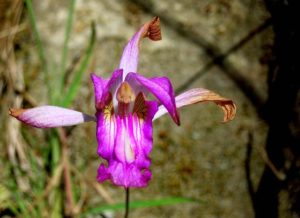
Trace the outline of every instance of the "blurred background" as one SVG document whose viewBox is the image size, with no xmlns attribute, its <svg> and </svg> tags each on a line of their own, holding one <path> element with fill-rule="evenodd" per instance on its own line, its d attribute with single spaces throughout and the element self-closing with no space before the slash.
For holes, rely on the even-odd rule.
<svg viewBox="0 0 300 218">
<path fill-rule="evenodd" d="M 167 115 L 154 122 L 154 146 L 151 154 L 153 178 L 147 188 L 131 190 L 132 207 L 129 217 L 197 217 L 206 218 L 229 217 L 233 218 L 264 217 L 300 217 L 299 193 L 300 189 L 299 170 L 299 65 L 296 60 L 299 49 L 299 32 L 297 25 L 299 6 L 297 0 L 186 0 L 182 1 L 102 0 L 61 0 L 0 0 L 0 170 L 0 217 L 122 217 L 124 212 L 122 208 L 125 197 L 124 190 L 109 183 L 98 184 L 96 180 L 97 169 L 101 161 L 96 152 L 95 123 L 88 123 L 73 127 L 53 130 L 36 129 L 23 124 L 8 116 L 9 108 L 26 108 L 48 104 L 64 106 L 90 114 L 95 114 L 93 88 L 90 78 L 92 72 L 108 78 L 117 67 L 125 44 L 140 26 L 155 16 L 160 16 L 163 40 L 155 43 L 145 39 L 141 45 L 139 72 L 146 76 L 166 76 L 170 78 L 177 93 L 195 87 L 201 87 L 212 90 L 234 101 L 238 108 L 235 120 L 225 124 L 221 123 L 223 115 L 221 110 L 213 103 L 198 104 L 180 110 L 181 126 L 177 127 Z"/>
</svg>

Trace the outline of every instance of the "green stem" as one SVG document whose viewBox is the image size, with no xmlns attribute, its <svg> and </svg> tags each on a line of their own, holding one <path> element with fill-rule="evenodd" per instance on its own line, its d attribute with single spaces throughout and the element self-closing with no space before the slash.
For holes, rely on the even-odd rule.
<svg viewBox="0 0 300 218">
<path fill-rule="evenodd" d="M 130 195 L 129 188 L 125 188 L 126 195 L 125 202 L 125 213 L 124 218 L 128 218 L 129 214 L 129 204 L 130 200 L 129 199 Z"/>
</svg>

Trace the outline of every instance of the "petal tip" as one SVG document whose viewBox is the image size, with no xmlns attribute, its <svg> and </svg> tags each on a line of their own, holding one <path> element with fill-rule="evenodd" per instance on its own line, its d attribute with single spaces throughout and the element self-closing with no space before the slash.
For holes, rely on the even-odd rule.
<svg viewBox="0 0 300 218">
<path fill-rule="evenodd" d="M 236 106 L 233 102 L 234 101 L 230 100 L 229 101 L 225 103 L 226 102 L 221 103 L 217 103 L 222 109 L 224 113 L 224 117 L 222 122 L 220 123 L 226 123 L 233 120 L 235 118 L 236 112 L 237 107 Z"/>
<path fill-rule="evenodd" d="M 174 122 L 175 122 L 179 127 L 181 123 L 180 122 L 179 113 L 178 115 L 177 111 L 173 117 Z"/>
<path fill-rule="evenodd" d="M 162 39 L 160 25 L 160 20 L 158 16 L 157 16 L 153 18 L 150 22 L 145 34 L 145 37 L 150 37 L 148 38 L 154 41 L 158 41 Z"/>
<path fill-rule="evenodd" d="M 98 77 L 95 73 L 91 73 L 90 75 L 90 79 L 93 81 L 97 79 Z"/>
<path fill-rule="evenodd" d="M 27 110 L 25 109 L 21 109 L 9 108 L 9 115 L 13 116 L 13 117 L 17 118 Z"/>
</svg>

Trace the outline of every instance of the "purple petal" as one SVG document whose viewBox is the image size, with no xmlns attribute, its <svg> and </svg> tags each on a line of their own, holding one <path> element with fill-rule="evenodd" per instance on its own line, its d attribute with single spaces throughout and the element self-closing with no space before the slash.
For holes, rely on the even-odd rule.
<svg viewBox="0 0 300 218">
<path fill-rule="evenodd" d="M 91 79 L 93 83 L 94 87 L 95 99 L 95 105 L 97 105 L 97 103 L 101 101 L 103 93 L 103 91 L 107 84 L 108 80 L 109 79 L 104 79 L 100 77 L 99 78 L 96 74 L 92 73 L 94 74 L 91 74 Z"/>
<path fill-rule="evenodd" d="M 128 135 L 132 135 L 132 130 L 133 132 L 132 125 L 132 116 L 127 117 L 123 117 L 117 116 L 117 135 L 115 143 L 115 155 L 117 159 L 121 162 L 126 163 L 130 163 L 134 162 L 135 158 L 135 154 L 132 147 L 136 147 L 134 139 Z"/>
<path fill-rule="evenodd" d="M 107 160 L 108 160 L 112 157 L 114 149 L 115 140 L 116 136 L 117 126 L 116 120 L 114 116 L 107 117 L 104 113 L 101 112 L 96 114 L 97 120 L 97 128 L 96 135 L 98 143 L 98 154 L 103 158 Z"/>
<path fill-rule="evenodd" d="M 224 118 L 223 122 L 225 122 L 229 121 L 233 119 L 236 113 L 236 106 L 233 102 L 232 100 L 223 97 L 209 90 L 208 90 L 201 88 L 196 88 L 187 91 L 179 95 L 175 98 L 176 103 L 176 107 L 179 108 L 185 106 L 202 102 L 213 102 L 217 104 L 223 110 L 224 114 Z M 167 113 L 167 109 L 162 105 L 161 105 L 158 110 L 153 119 L 154 120 L 158 118 Z"/>
<path fill-rule="evenodd" d="M 116 70 L 112 75 L 110 79 L 103 79 L 94 74 L 91 75 L 91 78 L 94 86 L 95 98 L 95 104 L 96 108 L 100 110 L 101 109 L 103 108 L 106 101 L 109 96 L 109 92 L 110 93 L 114 96 L 112 97 L 115 98 L 115 94 L 117 89 L 121 83 L 122 81 L 122 76 L 123 72 L 120 68 L 119 70 Z"/>
<path fill-rule="evenodd" d="M 140 40 L 144 37 L 148 37 L 152 40 L 157 41 L 157 40 L 161 40 L 160 23 L 159 19 L 160 18 L 156 17 L 149 22 L 143 25 L 134 35 L 127 44 L 123 51 L 123 52 L 120 63 L 119 68 L 124 70 L 123 81 L 129 71 L 130 72 L 136 72 L 137 70 L 139 51 L 139 44 Z"/>
<path fill-rule="evenodd" d="M 139 167 L 144 168 L 148 168 L 150 165 L 150 161 L 151 160 L 147 161 L 149 159 L 149 155 L 152 149 L 153 139 L 152 120 L 158 109 L 158 105 L 156 101 L 145 101 L 146 112 L 146 116 L 143 118 L 140 117 L 139 112 L 134 109 L 135 110 L 134 115 L 132 118 L 132 127 L 133 131 L 130 135 L 130 137 L 134 139 L 135 143 L 135 147 L 133 147 L 133 149 L 136 155 L 136 160 L 135 162 Z"/>
<path fill-rule="evenodd" d="M 153 139 L 152 136 L 152 119 L 158 108 L 157 102 L 153 101 L 145 102 L 147 110 L 145 117 L 141 119 L 136 112 L 132 115 L 124 116 L 113 115 L 109 118 L 102 113 L 97 114 L 97 126 L 98 154 L 109 162 L 107 168 L 103 163 L 99 168 L 97 177 L 100 182 L 109 179 L 116 185 L 127 187 L 143 187 L 147 185 L 151 177 L 151 173 L 149 169 L 150 163 L 149 154 L 152 148 Z"/>
<path fill-rule="evenodd" d="M 146 89 L 154 95 L 161 103 L 167 110 L 173 119 L 175 123 L 179 125 L 180 124 L 179 117 L 176 107 L 174 93 L 172 85 L 170 81 L 167 77 L 157 77 L 149 79 L 146 78 L 136 73 L 129 73 L 125 79 L 134 89 Z"/>
<path fill-rule="evenodd" d="M 147 186 L 152 176 L 151 171 L 148 169 L 143 169 L 143 171 L 134 164 L 124 164 L 120 162 L 113 160 L 109 162 L 109 166 L 107 167 L 103 164 L 101 164 L 98 170 L 98 173 L 97 178 L 99 182 L 103 182 L 108 179 L 112 181 L 112 183 L 118 186 L 122 186 L 127 188 L 132 187 L 143 187 Z"/>
<path fill-rule="evenodd" d="M 39 128 L 49 128 L 76 125 L 85 122 L 91 121 L 95 121 L 95 118 L 86 114 L 76 111 L 68 109 L 55 106 L 42 106 L 29 109 L 10 109 L 10 114 L 19 120 L 31 126 Z"/>
</svg>

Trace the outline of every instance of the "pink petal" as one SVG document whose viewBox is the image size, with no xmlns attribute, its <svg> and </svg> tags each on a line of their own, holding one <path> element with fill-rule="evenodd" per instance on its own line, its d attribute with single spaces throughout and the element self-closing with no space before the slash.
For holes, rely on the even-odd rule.
<svg viewBox="0 0 300 218">
<path fill-rule="evenodd" d="M 98 171 L 98 180 L 102 182 L 108 179 L 112 181 L 116 185 L 127 187 L 142 187 L 146 186 L 151 178 L 151 173 L 149 169 L 150 165 L 150 161 L 149 154 L 152 148 L 153 141 L 152 134 L 152 119 L 158 108 L 156 101 L 144 101 L 147 111 L 142 120 L 138 115 L 138 111 L 126 116 L 113 115 L 109 117 L 102 113 L 97 113 L 98 120 L 97 125 L 98 154 L 108 162 L 108 166 L 101 164 Z"/>
<path fill-rule="evenodd" d="M 114 152 L 115 141 L 117 130 L 117 124 L 115 116 L 112 116 L 108 117 L 103 113 L 98 113 L 96 114 L 97 118 L 97 128 L 96 135 L 98 143 L 98 154 L 103 158 L 107 160 L 108 160 L 113 157 L 112 156 Z"/>
<path fill-rule="evenodd" d="M 137 70 L 139 51 L 139 43 L 142 38 L 147 37 L 154 41 L 161 40 L 160 23 L 160 21 L 158 17 L 154 17 L 150 22 L 148 22 L 141 27 L 130 40 L 124 49 L 121 59 L 119 67 L 121 70 L 122 68 L 124 72 L 123 77 L 123 81 L 128 73 L 131 72 L 136 72 Z"/>
<path fill-rule="evenodd" d="M 236 106 L 233 102 L 232 100 L 223 97 L 211 91 L 201 88 L 196 88 L 187 91 L 179 95 L 175 98 L 176 103 L 176 107 L 179 108 L 185 106 L 202 102 L 213 102 L 217 104 L 223 110 L 224 114 L 224 118 L 223 122 L 227 122 L 232 120 L 235 116 L 236 112 Z M 162 105 L 161 104 L 158 111 L 155 115 L 153 120 L 157 119 L 158 118 L 167 113 L 167 109 Z"/>
<path fill-rule="evenodd" d="M 93 83 L 94 87 L 95 99 L 95 105 L 97 105 L 97 103 L 101 101 L 103 95 L 103 91 L 107 84 L 108 80 L 109 79 L 104 79 L 100 77 L 93 73 L 92 75 L 91 73 L 91 79 Z"/>
<path fill-rule="evenodd" d="M 179 125 L 180 124 L 179 117 L 176 107 L 174 93 L 172 85 L 170 81 L 167 77 L 157 77 L 148 79 L 136 73 L 129 73 L 125 79 L 130 85 L 136 89 L 141 89 L 141 90 L 145 89 L 153 94 L 167 110 L 173 119 L 175 123 Z"/>
<path fill-rule="evenodd" d="M 34 127 L 41 128 L 49 128 L 76 125 L 85 122 L 91 121 L 95 121 L 95 118 L 86 114 L 76 111 L 60 107 L 54 106 L 42 106 L 29 109 L 10 109 L 10 115 L 27 124 Z"/>
<path fill-rule="evenodd" d="M 114 71 L 110 79 L 104 79 L 94 74 L 90 75 L 94 86 L 95 98 L 95 103 L 96 109 L 101 110 L 104 106 L 109 97 L 110 98 L 109 93 L 111 93 L 115 103 L 117 102 L 115 99 L 116 91 L 119 86 L 122 82 L 122 76 L 123 72 L 121 69 Z"/>
</svg>

